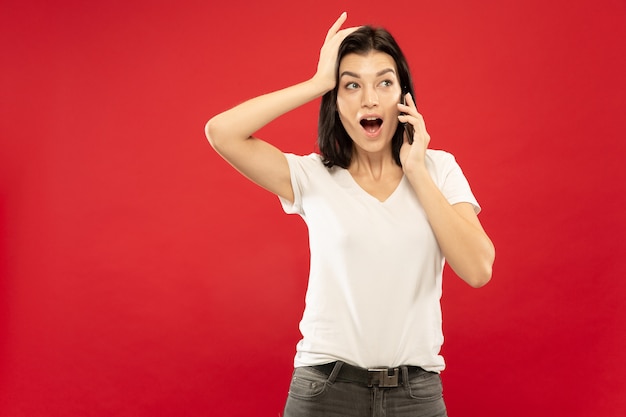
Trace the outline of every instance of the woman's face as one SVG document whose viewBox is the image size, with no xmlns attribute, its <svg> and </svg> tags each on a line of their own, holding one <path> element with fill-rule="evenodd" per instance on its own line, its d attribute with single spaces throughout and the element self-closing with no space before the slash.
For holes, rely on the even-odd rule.
<svg viewBox="0 0 626 417">
<path fill-rule="evenodd" d="M 340 62 L 337 98 L 337 108 L 341 122 L 354 143 L 357 152 L 362 151 L 373 153 L 384 151 L 391 151 L 391 141 L 399 123 L 397 104 L 400 100 L 402 91 L 395 63 L 392 57 L 384 52 L 373 51 L 365 55 L 351 53 L 344 56 Z"/>
</svg>

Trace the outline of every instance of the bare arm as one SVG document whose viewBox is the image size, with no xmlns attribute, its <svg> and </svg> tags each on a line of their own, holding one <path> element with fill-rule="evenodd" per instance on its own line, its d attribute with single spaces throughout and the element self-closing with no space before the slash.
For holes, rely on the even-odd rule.
<svg viewBox="0 0 626 417">
<path fill-rule="evenodd" d="M 311 80 L 265 95 L 257 97 L 214 117 L 206 124 L 205 133 L 211 145 L 222 157 L 245 176 L 267 190 L 290 201 L 294 200 L 287 160 L 283 153 L 271 144 L 252 136 L 257 131 L 265 125 L 283 114 L 325 93 L 322 87 Z"/>
<path fill-rule="evenodd" d="M 257 97 L 215 116 L 206 123 L 205 133 L 210 143 L 217 152 L 236 169 L 251 180 L 269 191 L 290 201 L 294 199 L 288 164 L 284 154 L 274 146 L 253 136 L 253 134 L 276 118 L 330 91 L 335 85 L 335 65 L 338 48 L 342 40 L 357 28 L 338 30 L 348 17 L 344 12 L 329 30 L 322 48 L 316 74 L 311 79 L 275 92 Z"/>
<path fill-rule="evenodd" d="M 491 279 L 492 267 L 495 257 L 495 248 L 482 226 L 470 203 L 462 203 L 451 205 L 438 188 L 430 176 L 425 164 L 425 154 L 430 138 L 426 130 L 423 118 L 418 112 L 411 97 L 407 94 L 407 105 L 398 104 L 400 111 L 408 114 L 399 116 L 399 121 L 411 123 L 415 129 L 413 145 L 409 145 L 406 138 L 401 150 L 401 159 L 404 171 L 423 206 L 442 252 L 450 266 L 456 274 L 473 287 L 480 287 L 484 285 Z"/>
</svg>

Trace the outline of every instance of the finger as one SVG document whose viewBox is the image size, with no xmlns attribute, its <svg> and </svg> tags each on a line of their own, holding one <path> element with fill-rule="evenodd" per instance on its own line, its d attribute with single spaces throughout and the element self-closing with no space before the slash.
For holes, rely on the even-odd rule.
<svg viewBox="0 0 626 417">
<path fill-rule="evenodd" d="M 339 30 L 347 18 L 347 12 L 343 12 L 340 16 L 331 27 L 328 31 L 326 38 L 326 40 L 327 40 L 333 37 Z"/>
<path fill-rule="evenodd" d="M 398 103 L 398 108 L 401 112 L 414 115 L 417 114 L 417 109 L 414 101 L 410 93 L 407 93 L 404 97 L 404 101 L 400 103 Z"/>
<path fill-rule="evenodd" d="M 414 114 L 415 112 L 411 107 L 407 105 L 402 103 L 398 103 L 397 105 L 398 109 L 401 113 L 408 114 Z"/>
<path fill-rule="evenodd" d="M 425 123 L 422 114 L 418 112 L 416 107 L 415 102 L 409 92 L 405 96 L 406 104 L 398 103 L 398 110 L 406 115 L 409 115 L 416 119 L 415 121 L 410 123 L 416 126 L 423 127 L 425 131 Z M 409 121 L 409 118 L 404 120 L 400 120 L 403 122 Z"/>
<path fill-rule="evenodd" d="M 402 114 L 398 116 L 398 120 L 402 123 L 405 124 L 405 128 L 411 125 L 413 128 L 413 133 L 417 132 L 419 134 L 424 134 L 428 135 L 423 117 L 421 114 L 416 112 L 415 114 Z"/>
<path fill-rule="evenodd" d="M 356 27 L 351 27 L 340 30 L 337 34 L 337 35 L 341 35 L 342 39 L 346 37 L 357 30 L 363 26 L 354 26 Z"/>
<path fill-rule="evenodd" d="M 410 122 L 416 129 L 428 135 L 426 128 L 424 119 L 421 113 L 418 112 L 415 102 L 411 94 L 407 92 L 406 97 L 407 107 L 411 110 L 410 114 L 414 117 L 414 122 Z"/>
<path fill-rule="evenodd" d="M 416 116 L 412 115 L 407 115 L 399 116 L 399 121 L 403 123 L 412 125 L 416 132 L 421 133 L 427 134 L 425 123 L 423 117 L 418 113 Z"/>
<path fill-rule="evenodd" d="M 406 105 L 415 109 L 415 110 L 417 109 L 416 106 L 415 102 L 410 92 L 405 95 L 405 97 Z"/>
</svg>

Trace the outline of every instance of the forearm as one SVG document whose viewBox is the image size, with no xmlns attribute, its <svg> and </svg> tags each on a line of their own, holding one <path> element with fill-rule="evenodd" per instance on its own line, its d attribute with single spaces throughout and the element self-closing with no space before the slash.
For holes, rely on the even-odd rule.
<svg viewBox="0 0 626 417">
<path fill-rule="evenodd" d="M 228 146 L 234 141 L 242 141 L 248 139 L 257 131 L 278 117 L 306 103 L 311 101 L 327 92 L 329 88 L 313 78 L 295 85 L 251 99 L 231 109 L 217 115 L 208 122 L 206 130 L 207 136 L 212 145 L 217 148 Z"/>
<path fill-rule="evenodd" d="M 444 256 L 447 262 L 457 275 L 473 287 L 479 287 L 490 281 L 495 253 L 494 246 L 480 224 L 470 204 L 459 204 L 454 206 L 449 203 L 433 181 L 425 166 L 405 172 L 426 213 L 429 222 Z"/>
</svg>

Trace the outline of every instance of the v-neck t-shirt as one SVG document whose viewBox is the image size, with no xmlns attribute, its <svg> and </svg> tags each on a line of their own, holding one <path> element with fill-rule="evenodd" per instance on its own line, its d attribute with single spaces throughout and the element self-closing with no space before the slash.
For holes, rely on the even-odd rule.
<svg viewBox="0 0 626 417">
<path fill-rule="evenodd" d="M 302 338 L 296 346 L 295 367 L 318 365 L 339 360 L 360 367 L 415 365 L 436 373 L 444 370 L 445 362 L 439 351 L 443 342 L 441 306 L 442 274 L 445 261 L 422 207 L 409 181 L 403 176 L 397 187 L 385 201 L 380 201 L 360 187 L 347 170 L 339 167 L 326 168 L 318 154 L 302 156 L 287 154 L 294 196 L 294 203 L 280 198 L 285 213 L 300 215 L 306 223 L 309 235 L 310 271 L 304 311 L 300 326 Z M 470 202 L 478 213 L 480 208 L 460 167 L 451 153 L 429 149 L 426 154 L 427 168 L 437 186 L 450 204 Z"/>
</svg>

